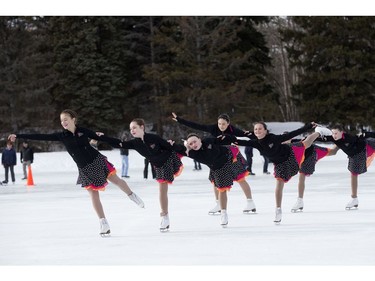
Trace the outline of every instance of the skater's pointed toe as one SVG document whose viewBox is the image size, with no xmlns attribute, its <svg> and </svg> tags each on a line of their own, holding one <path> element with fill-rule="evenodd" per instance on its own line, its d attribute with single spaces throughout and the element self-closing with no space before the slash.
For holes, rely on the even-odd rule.
<svg viewBox="0 0 375 281">
<path fill-rule="evenodd" d="M 133 192 L 129 195 L 128 194 L 129 199 L 136 203 L 140 208 L 145 208 L 145 205 L 142 199 Z"/>
</svg>

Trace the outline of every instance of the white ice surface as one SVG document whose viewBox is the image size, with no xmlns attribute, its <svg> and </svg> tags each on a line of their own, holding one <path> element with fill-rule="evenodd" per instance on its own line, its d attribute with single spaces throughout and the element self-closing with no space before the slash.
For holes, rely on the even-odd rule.
<svg viewBox="0 0 375 281">
<path fill-rule="evenodd" d="M 159 233 L 160 214 L 157 181 L 143 179 L 143 159 L 136 151 L 130 151 L 129 160 L 130 164 L 128 184 L 145 202 L 146 208 L 141 210 L 116 187 L 110 183 L 105 192 L 101 192 L 101 198 L 112 233 L 110 238 L 102 238 L 98 235 L 99 223 L 86 191 L 75 184 L 77 177 L 77 168 L 67 152 L 37 153 L 32 168 L 35 187 L 27 187 L 22 179 L 21 164 L 16 165 L 16 185 L 0 186 L 0 265 L 12 272 L 16 269 L 35 270 L 27 266 L 75 266 L 120 265 L 137 272 L 145 267 L 143 273 L 164 270 L 159 265 L 174 266 L 184 266 L 182 272 L 189 276 L 191 266 L 197 271 L 203 270 L 219 272 L 221 277 L 226 277 L 223 268 L 235 268 L 235 272 L 242 272 L 241 279 L 252 278 L 250 273 L 260 271 L 262 276 L 269 274 L 268 267 L 281 273 L 292 266 L 295 275 L 292 279 L 299 279 L 298 271 L 306 268 L 314 274 L 316 267 L 325 270 L 327 265 L 344 274 L 342 279 L 353 275 L 353 279 L 358 277 L 358 272 L 372 271 L 375 264 L 375 173 L 374 162 L 365 174 L 359 176 L 359 210 L 346 211 L 345 206 L 350 198 L 350 175 L 347 169 L 347 157 L 340 150 L 336 156 L 324 158 L 318 162 L 315 174 L 306 180 L 305 207 L 302 213 L 292 214 L 290 210 L 297 198 L 297 175 L 284 187 L 283 208 L 283 218 L 280 225 L 273 224 L 275 205 L 274 195 L 275 181 L 272 175 L 262 175 L 262 158 L 255 149 L 253 170 L 257 175 L 246 178 L 251 187 L 258 214 L 252 215 L 241 214 L 245 203 L 244 195 L 237 182 L 229 193 L 228 209 L 229 224 L 227 229 L 220 228 L 220 216 L 210 216 L 206 213 L 214 206 L 212 187 L 208 180 L 208 168 L 203 165 L 203 171 L 193 171 L 193 159 L 183 158 L 184 171 L 169 188 L 169 208 L 171 227 L 168 233 Z M 119 150 L 102 151 L 120 172 L 121 162 Z M 271 163 L 268 170 L 274 170 Z"/>
</svg>

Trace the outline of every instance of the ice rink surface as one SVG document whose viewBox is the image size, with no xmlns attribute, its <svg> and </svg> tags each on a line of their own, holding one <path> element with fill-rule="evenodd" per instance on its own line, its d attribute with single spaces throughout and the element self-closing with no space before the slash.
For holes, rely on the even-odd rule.
<svg viewBox="0 0 375 281">
<path fill-rule="evenodd" d="M 110 238 L 99 237 L 99 223 L 86 191 L 75 184 L 77 177 L 77 168 L 67 152 L 37 153 L 32 167 L 34 186 L 29 188 L 22 179 L 21 164 L 16 165 L 16 185 L 0 186 L 0 269 L 18 274 L 18 268 L 31 272 L 39 272 L 38 267 L 60 270 L 80 266 L 93 272 L 99 268 L 112 268 L 111 272 L 132 272 L 140 277 L 152 273 L 166 275 L 163 280 L 177 280 L 169 272 L 182 267 L 178 275 L 188 276 L 193 272 L 221 272 L 218 278 L 232 278 L 238 273 L 240 279 L 247 279 L 259 271 L 262 276 L 281 273 L 292 268 L 291 279 L 305 279 L 312 276 L 317 268 L 322 272 L 328 268 L 331 274 L 352 280 L 365 272 L 373 276 L 375 261 L 375 162 L 370 166 L 367 173 L 359 176 L 359 210 L 346 211 L 345 206 L 350 198 L 350 179 L 346 155 L 340 151 L 336 156 L 327 157 L 319 161 L 314 175 L 306 179 L 305 207 L 302 213 L 291 213 L 290 209 L 296 201 L 298 175 L 285 185 L 282 209 L 284 215 L 280 225 L 274 225 L 275 200 L 274 196 L 275 180 L 272 175 L 262 175 L 262 158 L 255 149 L 253 170 L 257 175 L 247 177 L 257 209 L 257 214 L 244 215 L 245 197 L 237 182 L 229 193 L 228 207 L 229 225 L 225 230 L 220 225 L 220 216 L 210 216 L 207 211 L 215 205 L 211 184 L 208 180 L 208 169 L 205 165 L 201 171 L 193 171 L 193 159 L 183 157 L 184 171 L 169 188 L 169 214 L 171 222 L 170 232 L 159 233 L 160 213 L 157 182 L 151 179 L 143 180 L 143 159 L 136 151 L 130 151 L 129 160 L 130 166 L 128 184 L 145 202 L 146 208 L 141 210 L 118 188 L 110 183 L 100 196 L 112 231 Z M 119 150 L 101 151 L 116 167 L 120 176 L 121 162 Z M 273 171 L 273 164 L 269 164 L 269 171 Z M 97 272 L 93 277 L 101 276 Z"/>
</svg>

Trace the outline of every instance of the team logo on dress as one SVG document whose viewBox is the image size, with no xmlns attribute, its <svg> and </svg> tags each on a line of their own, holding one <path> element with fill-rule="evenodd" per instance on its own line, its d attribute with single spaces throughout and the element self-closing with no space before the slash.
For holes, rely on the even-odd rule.
<svg viewBox="0 0 375 281">
<path fill-rule="evenodd" d="M 153 149 L 155 148 L 155 144 L 151 144 L 150 146 L 152 150 Z"/>
<path fill-rule="evenodd" d="M 209 149 L 212 149 L 212 144 L 210 144 L 206 147 Z"/>
<path fill-rule="evenodd" d="M 345 146 L 348 147 L 349 145 L 349 143 L 345 143 Z"/>
<path fill-rule="evenodd" d="M 77 133 L 78 137 L 84 136 L 83 135 L 83 133 L 79 132 Z"/>
<path fill-rule="evenodd" d="M 270 143 L 269 146 L 269 148 L 272 148 L 274 145 L 274 143 Z"/>
</svg>

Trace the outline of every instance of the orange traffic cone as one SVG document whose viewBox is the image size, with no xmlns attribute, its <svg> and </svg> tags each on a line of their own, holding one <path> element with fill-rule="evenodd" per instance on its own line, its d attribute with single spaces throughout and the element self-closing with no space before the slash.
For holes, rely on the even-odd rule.
<svg viewBox="0 0 375 281">
<path fill-rule="evenodd" d="M 28 168 L 27 184 L 27 186 L 34 186 L 33 178 L 32 174 L 31 165 L 29 165 Z"/>
</svg>

